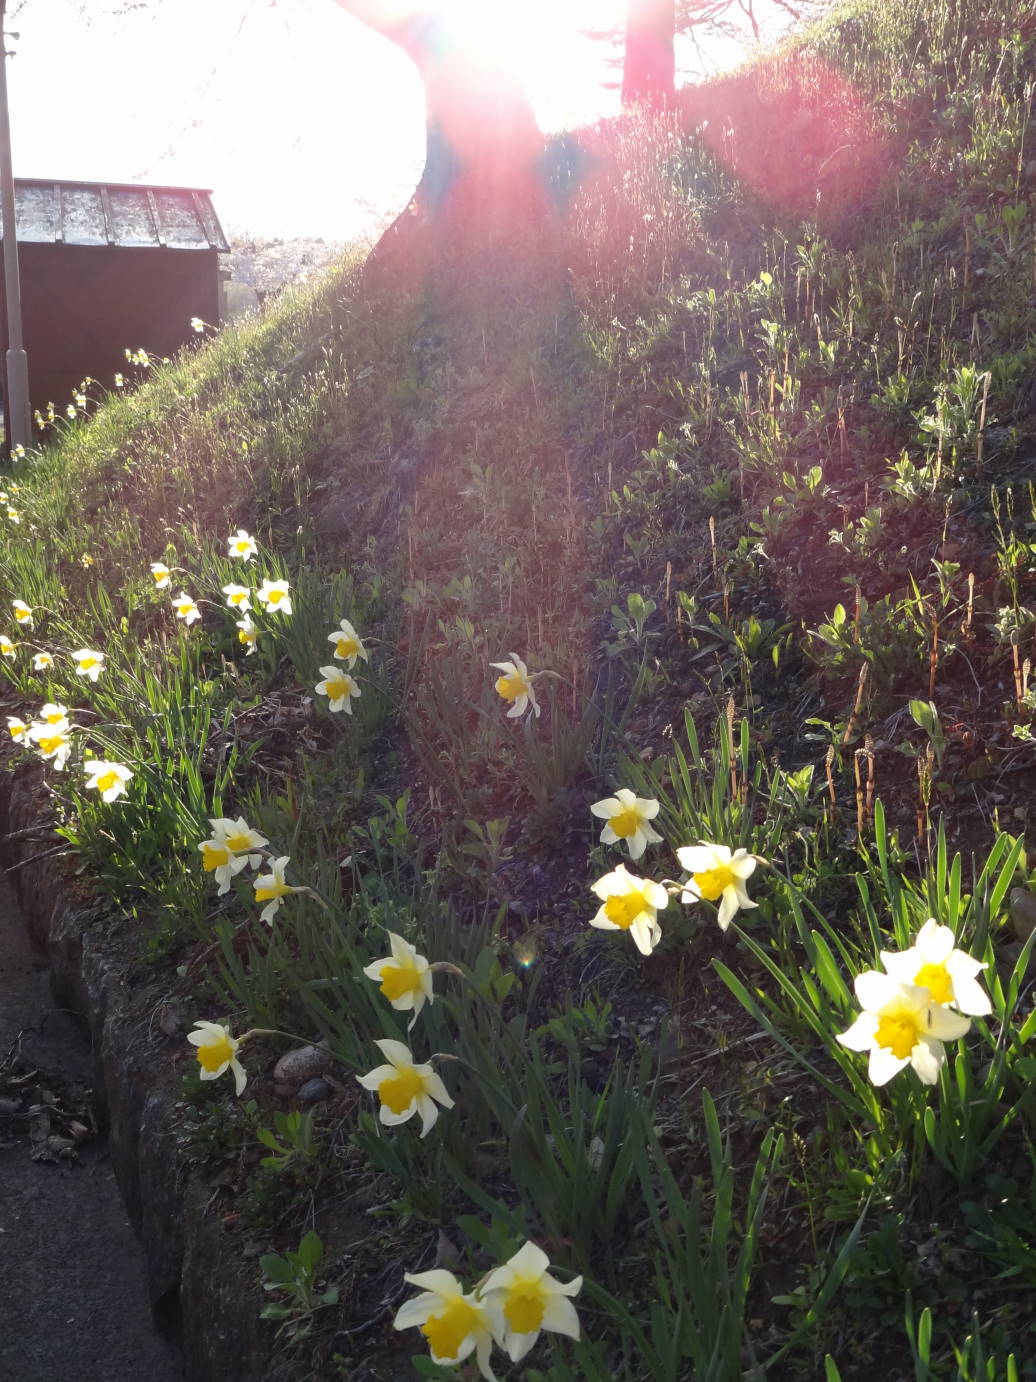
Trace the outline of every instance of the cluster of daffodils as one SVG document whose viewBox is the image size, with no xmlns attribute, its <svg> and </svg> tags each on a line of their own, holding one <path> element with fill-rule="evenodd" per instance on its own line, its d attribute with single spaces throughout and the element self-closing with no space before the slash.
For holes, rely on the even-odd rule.
<svg viewBox="0 0 1036 1382">
<path fill-rule="evenodd" d="M 94 650 L 83 648 L 70 652 L 76 674 L 96 682 L 104 662 L 104 654 Z M 32 632 L 35 628 L 35 610 L 22 599 L 14 599 L 10 604 L 17 629 L 24 632 Z M 51 650 L 41 649 L 33 654 L 33 671 L 38 672 L 52 669 L 56 664 L 55 655 Z M 19 647 L 7 633 L 0 633 L 0 657 L 13 661 L 17 656 Z M 0 491 L 0 501 L 7 497 Z"/>
<path fill-rule="evenodd" d="M 662 933 L 657 914 L 668 906 L 671 896 L 678 894 L 682 903 L 692 904 L 702 900 L 718 904 L 717 922 L 725 931 L 738 910 L 756 907 L 744 885 L 755 869 L 758 859 L 742 848 L 732 852 L 727 846 L 702 842 L 697 845 L 678 848 L 675 855 L 688 877 L 680 883 L 656 882 L 630 874 L 622 862 L 591 886 L 601 905 L 589 924 L 600 929 L 627 931 L 641 953 L 648 956 L 659 943 Z M 604 822 L 601 844 L 625 846 L 632 861 L 640 859 L 649 844 L 662 843 L 662 838 L 649 823 L 658 815 L 659 801 L 637 797 L 631 790 L 622 787 L 613 795 L 591 805 L 593 815 Z"/>
<path fill-rule="evenodd" d="M 853 985 L 862 1011 L 850 1028 L 837 1036 L 838 1042 L 853 1052 L 869 1052 L 868 1078 L 877 1086 L 884 1085 L 909 1064 L 924 1084 L 935 1084 L 946 1058 L 945 1042 L 963 1037 L 970 1029 L 970 1017 L 987 1016 L 992 1010 L 990 1000 L 978 980 L 984 964 L 955 948 L 953 931 L 930 918 L 918 933 L 913 946 L 903 953 L 880 952 L 884 972 L 873 970 L 858 974 Z"/>
<path fill-rule="evenodd" d="M 458 1365 L 474 1353 L 481 1378 L 497 1382 L 489 1361 L 494 1343 L 516 1364 L 531 1351 L 544 1330 L 580 1339 L 579 1319 L 571 1298 L 582 1288 L 581 1276 L 563 1284 L 549 1273 L 550 1260 L 539 1246 L 528 1241 L 507 1262 L 492 1271 L 468 1293 L 452 1273 L 439 1269 L 416 1274 L 404 1273 L 405 1281 L 421 1289 L 419 1294 L 401 1305 L 394 1319 L 395 1329 L 419 1328 L 428 1343 L 433 1363 L 444 1366 Z"/>
<path fill-rule="evenodd" d="M 234 624 L 239 629 L 238 637 L 248 655 L 255 652 L 259 634 L 251 618 L 253 598 L 267 613 L 292 614 L 292 602 L 289 581 L 265 579 L 256 589 L 233 582 L 221 587 L 226 607 L 243 617 Z M 181 587 L 180 593 L 170 597 L 176 617 L 188 627 L 202 619 L 202 612 L 194 597 Z M 251 562 L 257 555 L 257 545 L 254 538 L 245 530 L 240 528 L 227 539 L 229 557 Z M 151 562 L 150 570 L 156 590 L 171 589 L 173 572 L 164 562 Z"/>
<path fill-rule="evenodd" d="M 21 486 L 11 480 L 5 489 L 0 489 L 0 505 L 4 505 L 4 510 L 9 521 L 16 526 L 20 525 L 22 516 L 20 511 L 12 502 L 12 496 L 17 496 L 21 491 Z M 25 456 L 24 447 L 20 455 Z M 11 458 L 17 458 L 13 452 Z"/>
<path fill-rule="evenodd" d="M 48 702 L 42 706 L 38 717 L 27 723 L 19 717 L 7 716 L 7 725 L 10 736 L 17 743 L 34 748 L 42 760 L 51 764 L 56 771 L 63 771 L 72 750 L 72 736 L 75 731 L 70 722 L 68 707 L 58 703 Z M 111 803 L 126 792 L 126 787 L 134 774 L 126 764 L 95 758 L 86 758 L 82 764 L 87 789 L 97 791 L 104 802 Z"/>
<path fill-rule="evenodd" d="M 338 628 L 328 634 L 327 639 L 333 646 L 332 657 L 334 661 L 345 663 L 344 668 L 332 664 L 319 668 L 323 679 L 315 687 L 316 693 L 328 697 L 328 708 L 333 713 L 343 711 L 352 715 L 352 700 L 362 694 L 356 680 L 351 674 L 358 658 L 369 661 L 369 656 L 352 624 L 343 617 Z"/>
<path fill-rule="evenodd" d="M 259 918 L 272 927 L 274 917 L 286 897 L 295 893 L 313 893 L 308 887 L 291 885 L 286 882 L 285 872 L 290 860 L 288 855 L 271 858 L 266 848 L 268 840 L 248 824 L 242 816 L 234 820 L 227 818 L 210 818 L 209 822 L 213 835 L 198 845 L 204 871 L 213 874 L 218 886 L 218 897 L 226 894 L 230 889 L 233 878 L 247 868 L 257 870 L 265 860 L 271 868 L 268 873 L 257 873 L 252 881 L 255 902 L 265 903 Z"/>
</svg>

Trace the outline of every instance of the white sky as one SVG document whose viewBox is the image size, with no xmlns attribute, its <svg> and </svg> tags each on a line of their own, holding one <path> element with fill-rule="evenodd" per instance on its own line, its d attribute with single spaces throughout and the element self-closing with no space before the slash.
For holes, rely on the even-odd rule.
<svg viewBox="0 0 1036 1382">
<path fill-rule="evenodd" d="M 404 205 L 421 170 L 424 130 L 420 82 L 406 57 L 326 0 L 9 0 L 9 52 L 9 92 L 15 176 L 160 183 L 209 187 L 226 230 L 346 239 L 369 230 Z M 579 37 L 580 26 L 606 26 L 623 10 L 623 0 L 513 0 L 506 9 L 522 26 L 510 40 L 541 123 L 546 129 L 589 120 L 617 109 L 617 94 L 601 89 L 601 81 L 616 80 L 605 46 Z"/>
</svg>

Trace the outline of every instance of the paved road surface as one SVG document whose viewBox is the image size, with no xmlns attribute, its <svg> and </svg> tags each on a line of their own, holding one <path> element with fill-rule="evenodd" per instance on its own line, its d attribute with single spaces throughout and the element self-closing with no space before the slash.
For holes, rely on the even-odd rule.
<svg viewBox="0 0 1036 1382">
<path fill-rule="evenodd" d="M 77 1166 L 53 1165 L 30 1160 L 28 1135 L 15 1133 L 17 1144 L 0 1148 L 0 1382 L 178 1382 L 183 1377 L 164 1342 L 154 1332 L 147 1303 L 143 1257 L 124 1210 L 103 1144 L 87 1144 Z M 22 1060 L 50 1075 L 55 1091 L 90 1084 L 92 1068 L 87 1040 L 72 1018 L 55 1010 L 46 970 L 26 939 L 10 889 L 0 871 L 0 1068 L 19 1031 L 24 1029 Z M 12 1129 L 12 1121 L 0 1122 L 0 1128 Z M 7 1093 L 0 1078 L 0 1099 Z"/>
</svg>

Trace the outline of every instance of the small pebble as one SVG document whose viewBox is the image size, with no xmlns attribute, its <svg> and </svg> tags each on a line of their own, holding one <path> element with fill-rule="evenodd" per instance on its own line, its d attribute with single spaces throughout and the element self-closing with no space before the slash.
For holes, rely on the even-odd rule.
<svg viewBox="0 0 1036 1382">
<path fill-rule="evenodd" d="M 316 1077 L 306 1081 L 299 1089 L 297 1095 L 298 1102 L 304 1105 L 318 1103 L 328 1098 L 332 1092 L 330 1087 L 324 1079 Z"/>
<path fill-rule="evenodd" d="M 334 1062 L 326 1049 L 315 1046 L 306 1046 L 293 1049 L 285 1053 L 278 1061 L 274 1069 L 273 1078 L 279 1084 L 297 1087 L 328 1070 Z"/>
</svg>

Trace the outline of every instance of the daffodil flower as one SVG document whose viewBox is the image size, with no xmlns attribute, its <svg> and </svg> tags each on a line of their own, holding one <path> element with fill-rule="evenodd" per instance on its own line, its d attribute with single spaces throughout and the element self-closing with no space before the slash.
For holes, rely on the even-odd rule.
<svg viewBox="0 0 1036 1382">
<path fill-rule="evenodd" d="M 328 696 L 330 712 L 335 713 L 344 710 L 347 714 L 352 715 L 351 699 L 360 697 L 361 692 L 354 678 L 343 670 L 333 666 L 319 668 L 325 679 L 318 683 L 315 688 L 317 694 Z"/>
<path fill-rule="evenodd" d="M 53 668 L 54 664 L 54 657 L 49 651 L 40 651 L 35 654 L 33 660 L 33 669 L 36 671 L 41 671 Z"/>
<path fill-rule="evenodd" d="M 248 855 L 247 862 L 252 867 L 257 867 L 262 856 L 252 854 L 251 851 L 260 850 L 268 844 L 268 840 L 257 831 L 250 827 L 242 816 L 236 819 L 224 818 L 210 818 L 209 822 L 215 835 L 234 855 L 243 854 Z"/>
<path fill-rule="evenodd" d="M 193 598 L 182 590 L 179 595 L 174 598 L 173 603 L 177 618 L 183 620 L 188 627 L 194 622 L 201 619 L 201 612 Z"/>
<path fill-rule="evenodd" d="M 526 665 L 516 654 L 511 652 L 512 661 L 491 663 L 490 666 L 505 673 L 495 681 L 495 689 L 502 699 L 510 703 L 512 708 L 507 712 L 507 718 L 518 718 L 531 705 L 535 716 L 540 716 L 540 710 Z"/>
<path fill-rule="evenodd" d="M 603 904 L 589 923 L 596 928 L 628 931 L 640 952 L 645 955 L 650 954 L 661 938 L 661 929 L 657 920 L 657 912 L 668 905 L 669 895 L 664 885 L 641 879 L 627 872 L 624 865 L 619 863 L 613 871 L 592 884 L 592 890 Z"/>
<path fill-rule="evenodd" d="M 659 843 L 663 838 L 647 823 L 657 816 L 659 809 L 659 801 L 636 797 L 630 789 L 620 788 L 614 797 L 606 798 L 591 805 L 591 812 L 606 822 L 601 835 L 601 843 L 612 844 L 625 840 L 631 860 L 637 860 L 642 856 L 648 843 Z"/>
<path fill-rule="evenodd" d="M 0 655 L 13 659 L 16 653 L 16 649 L 14 644 L 6 634 L 0 634 Z"/>
<path fill-rule="evenodd" d="M 245 561 L 250 561 L 257 555 L 257 546 L 254 538 L 243 529 L 239 529 L 228 538 L 228 549 L 230 557 L 239 557 Z"/>
<path fill-rule="evenodd" d="M 383 1125 L 394 1126 L 405 1122 L 419 1112 L 422 1122 L 421 1138 L 427 1136 L 439 1116 L 436 1102 L 449 1110 L 455 1106 L 440 1078 L 429 1063 L 415 1065 L 409 1047 L 393 1039 L 380 1039 L 374 1043 L 386 1058 L 387 1063 L 356 1079 L 366 1090 L 377 1091 L 380 1101 L 379 1119 Z"/>
<path fill-rule="evenodd" d="M 919 931 L 912 948 L 902 953 L 881 952 L 881 959 L 887 973 L 898 981 L 927 989 L 934 1003 L 955 1006 L 960 1012 L 973 1016 L 987 1016 L 993 1011 L 990 999 L 978 981 L 978 976 L 986 965 L 954 947 L 954 934 L 950 927 L 941 925 L 931 917 Z"/>
<path fill-rule="evenodd" d="M 246 647 L 246 657 L 254 654 L 257 648 L 258 632 L 249 615 L 245 614 L 245 618 L 234 623 L 239 630 L 238 637 L 239 642 Z"/>
<path fill-rule="evenodd" d="M 103 801 L 107 803 L 113 802 L 118 796 L 125 794 L 127 782 L 134 776 L 133 772 L 124 763 L 95 759 L 84 763 L 84 769 L 87 776 L 86 788 L 96 790 L 100 793 Z"/>
<path fill-rule="evenodd" d="M 358 656 L 369 662 L 369 656 L 353 626 L 349 621 L 343 618 L 340 622 L 340 628 L 327 635 L 327 640 L 335 645 L 332 656 L 336 660 L 345 661 L 348 668 L 352 669 Z"/>
<path fill-rule="evenodd" d="M 282 856 L 272 861 L 270 874 L 256 875 L 253 883 L 255 902 L 267 902 L 259 918 L 272 926 L 273 916 L 282 904 L 284 896 L 304 890 L 287 884 L 283 875 L 290 856 Z"/>
<path fill-rule="evenodd" d="M 465 1361 L 474 1352 L 481 1377 L 488 1382 L 497 1382 L 490 1363 L 493 1336 L 488 1314 L 475 1294 L 466 1292 L 451 1272 L 440 1269 L 416 1274 L 404 1273 L 404 1281 L 421 1288 L 421 1294 L 405 1302 L 396 1313 L 392 1326 L 397 1330 L 418 1327 L 428 1342 L 432 1361 L 440 1366 L 453 1366 Z"/>
<path fill-rule="evenodd" d="M 198 1020 L 194 1025 L 196 1029 L 187 1035 L 187 1040 L 197 1048 L 196 1054 L 200 1067 L 200 1078 L 204 1081 L 216 1079 L 229 1068 L 234 1075 L 236 1095 L 240 1096 L 246 1085 L 247 1075 L 236 1056 L 241 1041 L 233 1038 L 228 1027 L 221 1024 Z"/>
<path fill-rule="evenodd" d="M 104 659 L 104 653 L 83 648 L 72 653 L 73 659 L 76 663 L 76 674 L 87 677 L 93 682 L 97 682 Z"/>
<path fill-rule="evenodd" d="M 29 726 L 19 717 L 7 716 L 7 724 L 9 733 L 12 740 L 16 742 L 24 741 L 29 730 Z"/>
<path fill-rule="evenodd" d="M 218 895 L 224 895 L 230 888 L 232 878 L 246 867 L 258 868 L 263 856 L 249 851 L 261 849 L 268 843 L 267 839 L 249 826 L 242 816 L 235 821 L 225 818 L 209 819 L 213 832 L 213 838 L 202 842 L 198 847 L 202 855 L 203 867 L 206 872 L 212 872 L 219 886 Z"/>
<path fill-rule="evenodd" d="M 289 615 L 292 611 L 292 602 L 290 596 L 290 584 L 284 580 L 275 581 L 265 580 L 256 593 L 266 612 L 282 612 Z"/>
<path fill-rule="evenodd" d="M 971 1020 L 934 1001 L 929 988 L 902 982 L 888 974 L 867 970 L 856 977 L 854 986 L 857 998 L 863 1011 L 847 1031 L 836 1036 L 838 1042 L 852 1051 L 869 1051 L 868 1075 L 873 1084 L 881 1087 L 909 1063 L 924 1084 L 935 1084 L 946 1058 L 944 1042 L 964 1036 L 970 1028 Z"/>
<path fill-rule="evenodd" d="M 171 580 L 171 571 L 165 564 L 158 562 L 150 563 L 150 571 L 153 577 L 155 583 L 155 587 L 160 590 L 168 588 Z"/>
<path fill-rule="evenodd" d="M 35 722 L 29 727 L 29 737 L 34 743 L 42 758 L 53 763 L 55 770 L 63 771 L 71 749 L 70 727 L 66 721 L 52 725 L 48 725 Z"/>
<path fill-rule="evenodd" d="M 17 599 L 12 602 L 12 607 L 15 618 L 19 625 L 25 628 L 32 629 L 34 625 L 33 614 L 32 608 L 22 600 Z"/>
<path fill-rule="evenodd" d="M 204 332 L 206 323 L 200 318 L 194 315 L 190 320 L 190 326 L 193 332 L 200 334 Z"/>
<path fill-rule="evenodd" d="M 432 972 L 428 960 L 417 952 L 414 946 L 395 933 L 388 932 L 391 955 L 364 967 L 363 973 L 370 979 L 381 984 L 381 993 L 387 997 L 393 1008 L 402 1011 L 413 1011 L 408 1030 L 412 1028 L 425 1002 L 434 1002 Z"/>
<path fill-rule="evenodd" d="M 229 608 L 237 610 L 243 613 L 251 609 L 249 598 L 250 594 L 250 588 L 231 583 L 222 587 L 222 592 L 226 597 L 226 604 Z"/>
<path fill-rule="evenodd" d="M 21 521 L 21 516 L 20 512 L 10 506 L 7 506 L 6 513 L 9 520 L 16 525 L 20 525 Z"/>
<path fill-rule="evenodd" d="M 582 1277 L 578 1276 L 565 1285 L 549 1275 L 550 1261 L 546 1254 L 533 1242 L 526 1242 L 509 1261 L 489 1274 L 477 1292 L 489 1315 L 495 1339 L 514 1364 L 520 1362 L 534 1346 L 542 1330 L 560 1333 L 577 1341 L 580 1337 L 579 1319 L 571 1298 L 581 1290 Z"/>
<path fill-rule="evenodd" d="M 692 876 L 682 885 L 681 902 L 693 903 L 701 899 L 720 903 L 717 920 L 721 930 L 726 930 L 737 910 L 754 908 L 758 905 L 750 899 L 744 886 L 745 880 L 754 872 L 757 860 L 742 847 L 732 853 L 727 846 L 702 842 L 698 845 L 679 848 L 676 852 L 680 864 Z"/>
<path fill-rule="evenodd" d="M 68 709 L 65 705 L 58 703 L 44 703 L 39 714 L 39 719 L 47 725 L 63 725 L 67 727 Z"/>
</svg>

